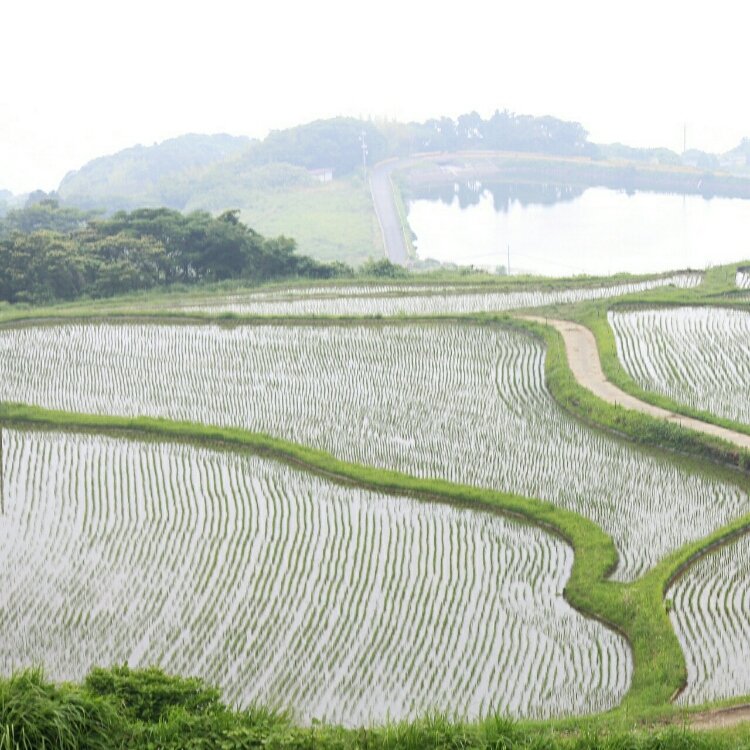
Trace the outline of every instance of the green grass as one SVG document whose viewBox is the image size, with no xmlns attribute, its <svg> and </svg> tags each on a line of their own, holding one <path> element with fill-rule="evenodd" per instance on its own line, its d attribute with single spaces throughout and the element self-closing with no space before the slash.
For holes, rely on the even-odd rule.
<svg viewBox="0 0 750 750">
<path fill-rule="evenodd" d="M 571 576 L 565 590 L 566 599 L 578 610 L 611 626 L 626 636 L 633 650 L 634 670 L 632 685 L 621 706 L 600 718 L 601 726 L 620 728 L 630 722 L 673 716 L 677 711 L 669 700 L 685 683 L 686 669 L 682 652 L 667 615 L 663 600 L 664 592 L 674 576 L 706 546 L 714 543 L 750 524 L 749 515 L 672 554 L 642 579 L 626 584 L 604 580 L 616 563 L 617 555 L 612 539 L 590 520 L 544 501 L 437 480 L 420 479 L 399 473 L 340 461 L 324 452 L 260 434 L 237 429 L 221 428 L 149 418 L 123 418 L 55 412 L 27 406 L 4 404 L 0 408 L 0 418 L 4 423 L 142 435 L 161 440 L 180 440 L 246 450 L 287 462 L 335 480 L 381 491 L 410 495 L 429 500 L 439 500 L 499 511 L 540 526 L 560 536 L 572 545 L 575 555 Z M 559 728 L 577 725 L 581 720 L 568 719 L 547 723 Z"/>
<path fill-rule="evenodd" d="M 750 425 L 728 419 L 704 410 L 695 409 L 686 404 L 674 400 L 665 395 L 643 389 L 624 369 L 618 357 L 614 333 L 605 314 L 594 316 L 590 314 L 579 317 L 579 321 L 588 327 L 593 332 L 596 339 L 603 371 L 608 379 L 624 391 L 642 400 L 670 411 L 750 435 Z M 695 306 L 694 301 L 690 306 Z"/>
<path fill-rule="evenodd" d="M 663 599 L 667 588 L 678 574 L 704 551 L 720 542 L 733 539 L 739 530 L 750 531 L 750 514 L 700 540 L 687 545 L 669 556 L 642 578 L 632 584 L 623 587 L 622 598 L 628 605 L 616 617 L 639 612 L 623 629 L 633 646 L 636 667 L 632 687 L 620 709 L 635 715 L 648 715 L 652 708 L 668 704 L 673 693 L 682 688 L 686 676 L 682 652 L 674 637 L 669 638 L 662 629 L 672 630 L 667 617 Z M 750 467 L 750 454 L 741 452 L 720 441 L 638 413 L 618 408 L 599 399 L 577 383 L 568 365 L 563 338 L 551 327 L 518 320 L 517 325 L 544 338 L 547 345 L 546 380 L 551 393 L 560 406 L 589 425 L 603 427 L 653 449 L 667 448 L 734 466 Z M 603 600 L 586 604 L 590 612 L 600 611 Z M 670 685 L 673 690 L 667 695 L 659 687 Z M 642 660 L 651 660 L 644 673 Z M 609 614 L 610 621 L 622 622 Z M 713 471 L 704 465 L 703 471 Z M 613 583 L 597 584 L 607 587 Z M 651 646 L 656 652 L 648 653 Z"/>
<path fill-rule="evenodd" d="M 69 302 L 59 302 L 46 305 L 11 304 L 0 302 L 0 323 L 22 320 L 128 314 L 180 315 L 179 306 L 204 303 L 221 296 L 275 290 L 302 290 L 312 287 L 329 289 L 333 295 L 339 288 L 368 285 L 398 287 L 451 285 L 458 287 L 459 291 L 512 292 L 531 290 L 547 291 L 604 286 L 668 276 L 672 273 L 635 276 L 624 274 L 606 277 L 584 276 L 554 278 L 534 276 L 500 276 L 482 271 L 449 269 L 437 269 L 431 271 L 409 274 L 404 277 L 387 279 L 359 274 L 353 278 L 324 281 L 312 279 L 290 279 L 257 285 L 251 285 L 240 280 L 195 285 L 177 285 L 107 298 L 95 299 L 84 298 Z M 221 318 L 242 320 L 246 318 L 231 314 L 221 314 Z"/>
<path fill-rule="evenodd" d="M 606 317 L 609 310 L 687 306 L 704 306 L 727 307 L 750 310 L 750 300 L 739 297 L 735 285 L 735 274 L 738 264 L 716 267 L 707 272 L 704 282 L 696 289 L 690 290 L 662 288 L 628 296 L 617 300 L 598 300 L 560 308 L 535 311 L 538 315 L 557 316 L 583 324 L 591 330 L 595 336 L 602 368 L 607 379 L 624 391 L 643 401 L 677 413 L 750 435 L 750 425 L 736 422 L 702 410 L 698 410 L 657 393 L 643 389 L 625 370 L 618 357 L 614 333 Z M 645 442 L 657 442 L 677 450 L 703 453 L 712 458 L 750 469 L 750 454 L 743 453 L 719 440 L 660 422 L 661 428 L 654 433 L 655 425 L 646 426 Z M 588 412 L 586 418 L 624 432 L 634 439 L 639 439 L 639 432 L 646 424 L 631 412 L 619 415 L 618 419 L 600 421 L 596 414 L 600 410 L 586 398 Z M 559 382 L 561 393 L 571 385 Z M 578 400 L 582 400 L 584 395 L 579 393 Z"/>
<path fill-rule="evenodd" d="M 577 382 L 568 365 L 565 346 L 561 335 L 549 326 L 519 320 L 514 324 L 542 337 L 547 344 L 546 375 L 548 386 L 553 396 L 560 406 L 589 425 L 607 429 L 640 444 L 654 448 L 664 448 L 721 463 L 750 473 L 750 453 L 718 438 L 681 427 L 678 423 L 657 419 L 641 413 L 611 405 L 600 399 Z"/>
<path fill-rule="evenodd" d="M 440 715 L 427 716 L 408 722 L 352 730 L 317 724 L 310 727 L 295 727 L 286 716 L 255 706 L 241 712 L 226 706 L 217 697 L 216 692 L 199 681 L 164 675 L 156 669 L 134 670 L 124 666 L 95 670 L 79 685 L 52 686 L 39 671 L 22 672 L 0 681 L 0 750 L 200 750 L 245 750 L 265 748 L 283 750 L 312 750 L 317 747 L 340 750 L 585 750 L 684 750 L 716 748 L 722 750 L 750 748 L 750 729 L 723 730 L 700 734 L 678 726 L 649 728 L 613 729 L 589 723 L 567 729 L 513 722 L 495 715 L 469 725 Z"/>
<path fill-rule="evenodd" d="M 124 733 L 124 723 L 114 703 L 76 687 L 57 687 L 44 680 L 41 670 L 29 670 L 0 681 L 0 750 L 39 750 L 46 748 L 57 750 L 76 750 L 81 747 L 102 750 L 121 746 Z"/>
<path fill-rule="evenodd" d="M 391 174 L 391 183 L 395 206 L 402 228 L 404 236 L 406 249 L 408 255 L 412 260 L 416 260 L 417 256 L 415 244 L 416 236 L 408 221 L 408 202 L 405 197 L 406 193 L 405 186 L 402 178 L 398 172 Z"/>
<path fill-rule="evenodd" d="M 244 196 L 240 207 L 242 221 L 265 236 L 291 235 L 297 242 L 299 252 L 323 261 L 341 261 L 357 267 L 369 258 L 382 258 L 385 254 L 383 244 L 368 185 L 359 177 L 340 177 L 329 182 L 253 191 Z"/>
<path fill-rule="evenodd" d="M 178 706 L 158 728 L 143 729 L 137 747 L 255 747 L 264 744 L 275 747 L 514 747 L 589 748 L 750 747 L 750 728 L 695 736 L 678 728 L 653 731 L 654 723 L 677 720 L 690 712 L 676 707 L 670 701 L 687 679 L 684 658 L 666 611 L 664 593 L 675 577 L 713 545 L 724 543 L 750 527 L 750 514 L 675 552 L 636 582 L 625 584 L 604 580 L 618 559 L 612 539 L 588 519 L 543 501 L 435 480 L 425 480 L 398 473 L 339 461 L 328 454 L 282 440 L 240 430 L 144 418 L 133 419 L 54 412 L 28 406 L 0 404 L 0 421 L 21 425 L 122 433 L 159 440 L 183 440 L 251 451 L 293 464 L 339 481 L 379 490 L 497 510 L 543 527 L 567 540 L 575 550 L 575 560 L 565 595 L 572 606 L 622 632 L 633 650 L 634 674 L 630 690 L 619 708 L 596 717 L 515 724 L 496 719 L 465 724 L 439 717 L 370 730 L 342 730 L 321 725 L 302 730 L 267 714 L 263 732 L 248 728 L 247 714 L 228 711 L 196 716 Z M 750 468 L 750 457 L 720 441 L 603 402 L 577 384 L 567 364 L 562 338 L 550 327 L 512 320 L 507 316 L 477 315 L 463 318 L 477 323 L 515 325 L 544 338 L 547 344 L 546 375 L 549 388 L 559 404 L 584 422 L 617 432 L 655 449 L 667 448 L 734 466 Z M 650 304 L 736 304 L 727 283 L 728 271 L 716 268 L 699 290 L 659 290 L 629 297 L 625 302 Z M 58 316 L 91 318 L 104 309 L 93 302 L 53 308 L 18 310 L 0 307 L 0 318 Z M 606 320 L 607 301 L 553 310 L 549 313 L 585 321 Z M 137 306 L 121 299 L 106 304 L 132 315 Z M 0 731 L 7 732 L 7 723 L 0 712 Z M 214 743 L 201 744 L 204 730 Z M 702 463 L 702 471 L 723 471 Z M 187 737 L 199 744 L 178 744 Z M 318 322 L 345 323 L 341 318 Z"/>
</svg>

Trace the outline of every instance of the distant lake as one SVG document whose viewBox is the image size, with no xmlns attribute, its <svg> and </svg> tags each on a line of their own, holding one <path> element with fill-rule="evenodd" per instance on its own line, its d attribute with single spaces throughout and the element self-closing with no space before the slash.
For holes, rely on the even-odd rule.
<svg viewBox="0 0 750 750">
<path fill-rule="evenodd" d="M 408 204 L 408 221 L 417 238 L 416 245 L 418 258 L 491 268 L 507 265 L 510 245 L 510 269 L 513 274 L 526 272 L 551 276 L 580 274 L 605 275 L 618 272 L 649 273 L 689 267 L 697 269 L 750 258 L 750 200 L 645 192 L 630 193 L 601 187 L 585 188 L 552 185 L 510 184 L 488 185 L 470 184 L 421 189 Z"/>
</svg>

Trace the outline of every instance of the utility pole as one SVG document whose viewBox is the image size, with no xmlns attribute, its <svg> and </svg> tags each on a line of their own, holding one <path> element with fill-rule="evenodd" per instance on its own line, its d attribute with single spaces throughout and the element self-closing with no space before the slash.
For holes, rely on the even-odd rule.
<svg viewBox="0 0 750 750">
<path fill-rule="evenodd" d="M 362 129 L 360 136 L 360 140 L 362 152 L 363 166 L 363 176 L 366 181 L 367 178 L 367 162 L 366 162 L 368 150 L 367 151 L 366 136 L 366 132 Z"/>
<path fill-rule="evenodd" d="M 510 246 L 508 242 L 507 249 L 507 274 L 509 277 L 511 273 L 510 264 Z"/>
</svg>

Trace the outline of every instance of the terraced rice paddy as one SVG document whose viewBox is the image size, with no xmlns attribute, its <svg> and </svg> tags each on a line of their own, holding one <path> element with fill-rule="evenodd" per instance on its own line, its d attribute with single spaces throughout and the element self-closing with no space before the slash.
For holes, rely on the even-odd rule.
<svg viewBox="0 0 750 750">
<path fill-rule="evenodd" d="M 609 312 L 609 320 L 615 336 L 619 358 L 626 371 L 642 388 L 667 396 L 677 402 L 735 421 L 750 424 L 750 399 L 748 390 L 750 382 L 750 313 L 726 308 L 699 308 L 683 307 L 675 309 L 641 310 L 630 312 Z"/>
<path fill-rule="evenodd" d="M 674 584 L 667 594 L 673 604 L 670 616 L 686 656 L 688 671 L 687 687 L 678 699 L 681 704 L 692 705 L 746 695 L 750 689 L 750 536 L 746 535 L 738 541 L 702 559 Z"/>
<path fill-rule="evenodd" d="M 0 667 L 5 675 L 17 667 L 42 662 L 53 679 L 80 679 L 93 664 L 160 665 L 171 672 L 200 675 L 223 688 L 226 699 L 244 705 L 254 701 L 291 707 L 303 722 L 315 717 L 355 724 L 407 717 L 433 708 L 471 718 L 497 708 L 518 717 L 602 711 L 620 702 L 633 674 L 629 649 L 621 637 L 572 610 L 560 596 L 572 567 L 572 549 L 547 533 L 493 515 L 342 487 L 265 459 L 174 444 L 141 443 L 97 436 L 4 430 L 4 502 L 0 519 L 0 557 L 4 573 L 0 590 Z"/>
<path fill-rule="evenodd" d="M 393 286 L 318 287 L 288 291 L 259 292 L 235 296 L 225 296 L 220 299 L 184 307 L 184 311 L 218 313 L 230 312 L 241 315 L 275 315 L 390 316 L 401 315 L 420 316 L 440 314 L 460 314 L 509 310 L 577 302 L 623 295 L 671 285 L 683 288 L 693 288 L 701 282 L 703 275 L 696 273 L 684 273 L 652 280 L 607 286 L 549 290 L 532 290 L 520 292 L 485 292 L 475 289 L 467 293 L 461 287 Z"/>
<path fill-rule="evenodd" d="M 529 336 L 495 327 L 466 325 L 238 326 L 74 324 L 10 329 L 0 332 L 0 399 L 65 410 L 126 415 L 144 414 L 205 423 L 238 426 L 321 448 L 343 459 L 456 482 L 496 488 L 545 499 L 590 517 L 612 536 L 621 555 L 615 578 L 632 580 L 669 552 L 750 511 L 750 500 L 742 487 L 686 470 L 666 457 L 656 457 L 582 426 L 560 411 L 544 386 L 544 347 Z"/>
<path fill-rule="evenodd" d="M 750 271 L 746 270 L 739 270 L 736 275 L 736 285 L 741 289 L 750 290 Z"/>
</svg>

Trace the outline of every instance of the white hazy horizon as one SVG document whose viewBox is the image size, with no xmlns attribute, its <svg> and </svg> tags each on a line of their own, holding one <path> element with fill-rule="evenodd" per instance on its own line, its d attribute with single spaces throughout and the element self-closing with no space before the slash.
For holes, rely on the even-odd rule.
<svg viewBox="0 0 750 750">
<path fill-rule="evenodd" d="M 11 3 L 0 14 L 5 34 L 0 51 L 0 187 L 17 193 L 56 188 L 64 175 L 94 158 L 139 144 L 148 145 L 186 133 L 224 133 L 262 137 L 269 131 L 338 115 L 412 121 L 476 111 L 486 117 L 498 109 L 581 122 L 595 142 L 683 150 L 683 126 L 687 124 L 687 146 L 713 152 L 727 151 L 750 133 L 750 102 L 744 95 L 746 13 L 741 4 L 717 0 L 709 7 L 670 1 L 600 3 L 584 1 L 507 3 L 487 2 L 413 4 L 384 0 L 374 3 L 321 0 L 313 4 L 284 0 L 267 3 L 234 3 L 229 0 L 95 3 L 90 0 L 42 1 L 32 4 Z"/>
</svg>

